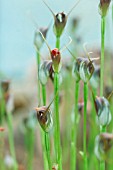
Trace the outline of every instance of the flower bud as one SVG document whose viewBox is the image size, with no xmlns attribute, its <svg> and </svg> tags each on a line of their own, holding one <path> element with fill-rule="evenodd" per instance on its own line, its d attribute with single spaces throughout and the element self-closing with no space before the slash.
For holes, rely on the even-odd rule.
<svg viewBox="0 0 113 170">
<path fill-rule="evenodd" d="M 86 83 L 89 81 L 94 71 L 94 66 L 91 60 L 90 62 L 89 59 L 86 59 L 84 57 L 80 63 L 79 74 L 80 72 L 80 78 Z"/>
<path fill-rule="evenodd" d="M 77 5 L 79 2 L 78 0 L 76 3 L 68 13 L 67 16 L 64 12 L 58 13 L 55 15 L 53 11 L 45 1 L 46 0 L 43 0 L 44 3 L 52 14 L 54 18 L 54 24 L 53 29 L 56 36 L 56 37 L 60 37 L 62 34 L 66 24 L 68 16 L 70 15 L 73 10 Z"/>
<path fill-rule="evenodd" d="M 61 55 L 59 50 L 56 48 L 52 50 L 51 53 L 51 57 L 53 64 L 53 68 L 54 72 L 59 72 L 61 68 L 61 62 L 60 64 L 61 59 Z"/>
<path fill-rule="evenodd" d="M 110 123 L 111 119 L 111 115 L 109 107 L 109 103 L 107 99 L 103 97 L 96 97 L 94 100 L 96 110 L 97 114 L 97 118 L 99 118 L 97 120 L 99 125 L 102 126 L 106 126 Z"/>
<path fill-rule="evenodd" d="M 111 0 L 100 0 L 99 8 L 99 12 L 102 17 L 105 17 L 107 13 Z"/>
<path fill-rule="evenodd" d="M 41 106 L 43 107 L 36 108 L 37 113 L 37 117 L 40 125 L 44 131 L 48 133 L 49 131 L 50 133 L 51 128 L 52 130 L 53 122 L 51 110 L 47 107 L 45 106 Z"/>
<path fill-rule="evenodd" d="M 113 134 L 107 133 L 102 133 L 98 135 L 95 140 L 95 151 L 94 149 L 95 153 L 95 154 L 100 161 L 101 159 L 101 161 L 106 159 L 106 155 L 107 153 L 110 149 L 113 143 Z"/>
<path fill-rule="evenodd" d="M 59 13 L 57 13 L 54 18 L 55 18 L 54 27 L 53 27 L 55 35 L 57 36 L 55 37 L 60 37 L 62 34 L 65 27 L 67 21 L 67 17 L 65 13 L 63 12 Z"/>
<path fill-rule="evenodd" d="M 43 36 L 46 38 L 46 36 L 48 31 L 48 28 L 41 28 L 38 30 L 35 31 L 35 35 L 34 35 L 34 44 L 36 48 L 39 52 L 40 48 L 41 48 L 44 42 L 44 40 L 41 35 L 40 32 L 43 34 Z M 41 31 L 39 32 L 39 31 Z"/>
<path fill-rule="evenodd" d="M 9 98 L 10 94 L 9 92 L 10 82 L 9 80 L 1 80 L 0 84 L 1 88 L 0 86 L 1 90 L 2 95 L 0 95 L 4 98 L 5 102 L 7 102 Z"/>
<path fill-rule="evenodd" d="M 72 74 L 76 81 L 76 82 L 80 81 L 80 75 L 79 71 L 80 67 L 80 63 L 82 62 L 82 58 L 77 58 L 74 63 L 73 66 L 72 70 Z"/>
<path fill-rule="evenodd" d="M 46 84 L 49 77 L 50 76 L 52 76 L 53 70 L 52 65 L 52 61 L 51 60 L 47 60 L 43 62 L 40 67 L 39 72 L 39 79 L 42 85 L 45 85 Z"/>
</svg>

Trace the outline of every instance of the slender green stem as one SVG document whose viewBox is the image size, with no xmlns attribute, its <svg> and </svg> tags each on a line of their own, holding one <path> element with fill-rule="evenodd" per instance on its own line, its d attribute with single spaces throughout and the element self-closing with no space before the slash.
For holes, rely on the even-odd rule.
<svg viewBox="0 0 113 170">
<path fill-rule="evenodd" d="M 43 106 L 46 106 L 46 89 L 45 85 L 42 85 L 42 94 Z"/>
<path fill-rule="evenodd" d="M 62 170 L 62 155 L 61 150 L 60 135 L 60 129 L 59 114 L 59 75 L 56 71 L 54 74 L 54 95 L 56 95 L 54 103 L 55 115 L 54 119 L 55 129 L 55 137 L 54 142 L 55 146 L 56 160 L 58 164 L 59 170 Z"/>
<path fill-rule="evenodd" d="M 60 49 L 60 37 L 56 37 L 56 48 Z"/>
<path fill-rule="evenodd" d="M 48 165 L 46 152 L 45 143 L 45 133 L 41 128 L 41 140 L 43 152 L 43 158 L 44 166 L 44 170 L 48 170 Z"/>
<path fill-rule="evenodd" d="M 37 61 L 38 73 L 38 80 L 37 84 L 38 88 L 38 105 L 40 105 L 40 100 L 41 102 L 40 97 L 40 84 L 39 75 L 40 63 L 40 54 L 41 53 L 37 52 Z"/>
<path fill-rule="evenodd" d="M 48 164 L 49 170 L 51 170 L 52 166 L 51 168 L 51 164 L 50 151 L 50 140 L 49 133 L 46 133 L 45 131 L 44 135 L 45 141 L 45 145 L 46 157 L 48 161 Z M 45 85 L 42 85 L 42 92 L 43 104 L 45 107 L 46 103 L 46 89 Z"/>
<path fill-rule="evenodd" d="M 17 170 L 18 168 L 17 164 L 15 151 L 14 142 L 13 128 L 12 124 L 13 125 L 12 117 L 12 113 L 7 113 L 7 122 L 9 133 L 8 132 L 9 138 L 9 144 L 11 155 L 13 158 L 15 163 L 14 168 L 14 170 Z"/>
<path fill-rule="evenodd" d="M 27 165 L 27 169 L 29 170 L 33 170 L 33 165 L 34 151 L 34 146 L 35 138 L 34 129 L 30 129 L 30 131 L 29 129 L 25 137 L 26 138 L 25 141 L 26 139 L 27 149 L 28 154 L 27 157 L 28 155 Z M 29 141 L 28 139 L 29 137 Z"/>
<path fill-rule="evenodd" d="M 51 163 L 50 150 L 50 138 L 48 133 L 45 133 L 45 139 L 46 153 L 48 161 L 49 170 L 53 169 L 52 168 Z"/>
<path fill-rule="evenodd" d="M 72 123 L 71 138 L 71 162 L 70 160 L 71 166 L 71 170 L 76 170 L 76 138 L 77 134 L 76 127 L 77 129 L 76 125 L 77 127 L 77 122 L 76 122 L 78 114 L 78 102 L 79 88 L 79 82 L 76 82 L 75 85 L 75 106 L 74 111 L 75 109 L 73 118 Z"/>
<path fill-rule="evenodd" d="M 100 96 L 103 96 L 103 92 L 104 82 L 104 48 L 105 44 L 104 46 L 105 40 L 105 17 L 102 17 L 101 20 L 101 65 L 100 69 L 101 67 L 100 74 Z M 100 163 L 100 170 L 105 170 L 105 163 L 106 162 L 102 161 Z M 100 127 L 100 132 L 102 132 L 106 130 Z"/>
<path fill-rule="evenodd" d="M 86 145 L 87 143 L 86 142 L 87 128 L 87 105 L 88 91 L 87 83 L 84 83 L 84 117 L 83 132 L 83 144 L 84 158 L 84 170 L 87 170 L 88 169 L 87 160 L 87 154 Z"/>
<path fill-rule="evenodd" d="M 100 69 L 101 67 L 100 74 L 100 96 L 103 96 L 103 92 L 104 82 L 104 41 L 105 37 L 104 39 L 105 35 L 105 17 L 102 17 L 101 20 L 101 65 Z"/>
</svg>

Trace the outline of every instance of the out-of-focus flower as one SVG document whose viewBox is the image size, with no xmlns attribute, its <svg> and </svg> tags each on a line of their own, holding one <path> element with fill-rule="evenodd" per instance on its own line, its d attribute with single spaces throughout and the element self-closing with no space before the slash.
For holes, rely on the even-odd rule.
<svg viewBox="0 0 113 170">
<path fill-rule="evenodd" d="M 106 126 L 110 123 L 111 119 L 111 115 L 109 105 L 109 103 L 107 99 L 103 97 L 95 97 L 94 101 L 97 114 L 97 120 L 99 125 L 102 126 Z"/>
<path fill-rule="evenodd" d="M 94 69 L 95 67 L 94 72 L 90 80 L 90 82 L 91 86 L 95 89 L 97 89 L 99 85 L 100 75 L 100 67 L 99 66 L 95 66 L 94 64 Z"/>
<path fill-rule="evenodd" d="M 0 132 L 2 132 L 6 129 L 4 127 L 0 127 Z"/>
<path fill-rule="evenodd" d="M 83 81 L 83 82 L 87 83 L 90 79 L 94 71 L 94 66 L 91 60 L 90 62 L 89 59 L 83 58 L 80 64 L 79 73 L 80 73 L 80 77 Z"/>
<path fill-rule="evenodd" d="M 5 101 L 6 103 L 9 98 L 9 93 L 10 81 L 8 80 L 2 80 L 0 81 L 0 85 L 2 96 L 2 97 Z"/>
<path fill-rule="evenodd" d="M 73 77 L 75 78 L 76 82 L 80 81 L 81 77 L 80 79 L 80 71 L 79 73 L 80 69 L 80 65 L 82 61 L 82 57 L 81 59 L 80 57 L 76 59 L 73 65 L 72 72 Z"/>
<path fill-rule="evenodd" d="M 34 130 L 36 126 L 37 122 L 37 119 L 35 115 L 37 114 L 34 112 L 30 112 L 29 115 L 22 120 L 22 125 L 21 123 L 20 130 L 24 133 L 25 133 L 31 130 Z"/>
<path fill-rule="evenodd" d="M 105 92 L 105 97 L 107 98 L 111 96 L 113 91 L 113 88 L 109 86 L 106 86 L 105 89 L 104 94 Z"/>
<path fill-rule="evenodd" d="M 39 51 L 41 48 L 44 42 L 44 39 L 42 37 L 40 33 L 41 32 L 46 39 L 46 36 L 49 28 L 41 28 L 38 30 L 35 31 L 35 35 L 34 35 L 34 44 L 36 48 Z M 39 31 L 40 31 L 40 32 Z"/>
<path fill-rule="evenodd" d="M 15 166 L 15 162 L 13 158 L 9 155 L 6 155 L 4 160 L 5 166 L 9 169 L 13 169 Z"/>
<path fill-rule="evenodd" d="M 77 28 L 79 22 L 79 18 L 73 18 L 71 22 L 71 28 L 72 32 L 75 32 Z"/>
<path fill-rule="evenodd" d="M 102 133 L 98 135 L 95 140 L 95 147 L 94 151 L 98 159 L 101 160 L 101 161 L 106 159 L 107 155 L 107 153 L 110 149 L 113 144 L 113 134 L 107 133 Z"/>
<path fill-rule="evenodd" d="M 9 80 L 3 80 L 0 82 L 3 93 L 4 93 L 8 92 L 9 88 L 10 82 Z"/>
<path fill-rule="evenodd" d="M 44 61 L 40 66 L 39 73 L 39 78 L 42 85 L 45 85 L 46 84 L 49 77 L 51 76 L 52 78 L 53 71 L 52 64 L 52 60 L 48 60 Z"/>
</svg>

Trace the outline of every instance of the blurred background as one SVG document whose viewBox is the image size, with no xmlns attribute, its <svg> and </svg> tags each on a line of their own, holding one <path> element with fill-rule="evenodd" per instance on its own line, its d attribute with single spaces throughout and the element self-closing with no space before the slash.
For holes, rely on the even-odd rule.
<svg viewBox="0 0 113 170">
<path fill-rule="evenodd" d="M 28 70 L 32 65 L 35 60 L 35 49 L 33 43 L 34 36 L 34 32 L 36 28 L 35 21 L 39 27 L 43 27 L 48 26 L 51 22 L 51 26 L 47 37 L 51 48 L 54 48 L 55 41 L 55 37 L 52 31 L 53 17 L 51 13 L 45 5 L 41 0 L 16 0 L 0 0 L 0 24 L 1 22 L 0 31 L 0 71 L 13 79 L 22 78 Z M 66 29 L 67 34 L 69 35 L 68 27 L 71 21 L 71 19 L 76 17 L 80 20 L 79 22 L 78 35 L 82 35 L 82 42 L 87 42 L 89 46 L 95 46 L 100 47 L 100 16 L 98 13 L 98 6 L 99 0 L 80 0 L 80 2 L 77 6 L 73 11 L 69 17 Z M 61 0 L 49 0 L 47 1 L 51 8 L 55 13 L 63 11 L 66 13 L 71 9 L 76 2 L 75 0 L 66 0 L 65 3 Z M 47 47 L 45 46 L 41 49 L 48 52 Z M 66 39 L 64 34 L 62 37 L 62 42 Z M 111 31 L 111 26 L 109 23 L 108 29 Z M 109 47 L 111 46 L 112 42 L 109 41 Z M 82 49 L 82 43 L 80 48 Z M 111 15 L 111 12 L 108 14 Z"/>
</svg>

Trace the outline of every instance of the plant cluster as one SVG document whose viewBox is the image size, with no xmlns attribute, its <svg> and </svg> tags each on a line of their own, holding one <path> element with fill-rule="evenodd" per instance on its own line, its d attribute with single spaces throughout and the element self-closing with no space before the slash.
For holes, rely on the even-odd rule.
<svg viewBox="0 0 113 170">
<path fill-rule="evenodd" d="M 88 52 L 85 43 L 83 46 L 85 52 L 84 56 L 79 56 L 76 48 L 73 50 L 70 46 L 75 43 L 73 41 L 78 24 L 78 20 L 74 18 L 71 25 L 71 37 L 69 37 L 69 42 L 61 48 L 61 38 L 65 31 L 65 28 L 70 15 L 77 5 L 79 0 L 68 13 L 62 12 L 54 13 L 45 0 L 42 0 L 51 13 L 54 19 L 53 32 L 56 38 L 54 49 L 51 49 L 46 39 L 48 34 L 49 28 L 37 28 L 34 34 L 34 45 L 36 50 L 37 70 L 37 95 L 38 103 L 36 107 L 29 116 L 23 119 L 21 127 L 24 137 L 24 142 L 27 155 L 27 170 L 33 170 L 33 166 L 35 139 L 35 133 L 38 121 L 40 128 L 40 132 L 43 157 L 43 170 L 61 170 L 66 169 L 65 164 L 70 162 L 70 170 L 82 169 L 86 170 L 90 169 L 101 170 L 105 170 L 108 165 L 109 170 L 112 170 L 112 166 L 109 166 L 109 162 L 113 163 L 109 158 L 109 152 L 112 147 L 113 141 L 113 132 L 112 134 L 113 127 L 108 126 L 112 119 L 112 113 L 110 107 L 112 103 L 111 98 L 113 92 L 111 90 L 108 96 L 104 98 L 104 82 L 105 78 L 104 76 L 105 70 L 104 68 L 105 64 L 104 60 L 105 52 L 105 38 L 106 18 L 111 0 L 100 0 L 99 7 L 99 13 L 101 16 L 101 57 L 91 58 L 92 52 Z M 5 121 L 8 128 L 8 137 L 10 153 L 4 160 L 4 155 L 0 151 L 0 170 L 12 169 L 17 170 L 18 168 L 18 164 L 16 157 L 14 139 L 13 119 L 12 115 L 13 111 L 13 100 L 10 93 L 10 81 L 6 80 L 0 80 L 0 139 L 4 139 L 5 128 L 4 127 L 4 123 Z M 47 104 L 47 85 L 50 79 L 52 82 L 53 90 L 51 93 L 53 94 L 53 98 L 49 104 Z M 43 60 L 41 57 L 41 48 L 45 42 L 49 52 L 50 59 Z M 62 63 L 63 53 L 66 49 L 70 58 L 65 61 L 67 63 Z M 65 113 L 61 114 L 61 104 L 65 97 L 63 109 Z M 61 94 L 62 88 L 65 93 L 65 96 Z M 61 117 L 63 115 L 63 124 L 61 119 Z M 80 96 L 83 94 L 82 101 Z M 2 150 L 5 148 L 1 145 Z M 96 64 L 100 61 L 100 65 Z M 64 132 L 61 131 L 64 127 Z M 72 90 L 69 90 L 71 86 Z M 98 95 L 99 91 L 101 95 Z M 74 93 L 71 96 L 70 93 Z M 80 42 L 77 41 L 75 44 Z M 112 150 L 111 154 L 113 154 Z"/>
</svg>

